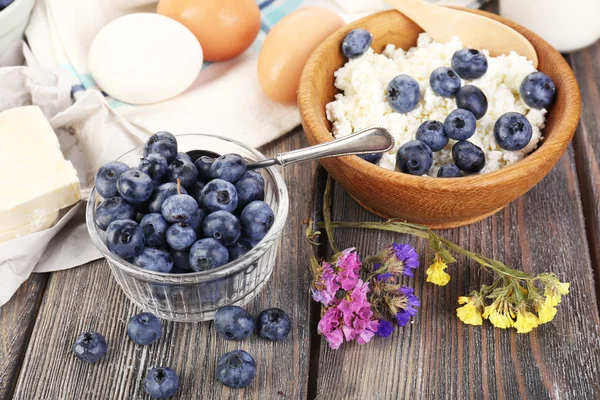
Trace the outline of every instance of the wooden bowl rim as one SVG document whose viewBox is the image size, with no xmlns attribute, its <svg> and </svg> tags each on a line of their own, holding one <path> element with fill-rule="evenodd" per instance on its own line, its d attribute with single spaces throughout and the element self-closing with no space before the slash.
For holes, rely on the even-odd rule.
<svg viewBox="0 0 600 400">
<path fill-rule="evenodd" d="M 553 137 L 544 139 L 537 149 L 516 163 L 493 172 L 456 178 L 441 178 L 426 176 L 416 176 L 386 169 L 370 163 L 356 156 L 339 157 L 336 161 L 340 162 L 344 168 L 362 169 L 367 174 L 373 176 L 379 175 L 382 179 L 418 188 L 434 188 L 439 192 L 454 192 L 458 189 L 481 189 L 491 187 L 503 182 L 509 182 L 523 178 L 550 161 L 554 165 L 560 158 L 568 146 L 578 125 L 581 110 L 579 86 L 572 70 L 562 55 L 547 42 L 531 31 L 505 18 L 489 12 L 459 7 L 451 7 L 468 12 L 480 14 L 505 24 L 521 33 L 534 44 L 538 56 L 543 53 L 565 76 L 558 92 L 558 96 L 564 96 L 565 111 L 555 122 Z M 364 17 L 337 30 L 318 46 L 309 59 L 303 70 L 298 91 L 298 105 L 306 136 L 315 138 L 316 144 L 335 140 L 319 115 L 318 107 L 322 107 L 314 100 L 319 97 L 310 84 L 310 75 L 318 64 L 318 60 L 331 51 L 330 49 L 339 45 L 344 34 L 351 29 L 361 27 L 365 20 L 379 18 L 383 19 L 392 14 L 400 13 L 395 10 L 386 10 Z M 565 91 L 564 88 L 573 88 Z"/>
</svg>

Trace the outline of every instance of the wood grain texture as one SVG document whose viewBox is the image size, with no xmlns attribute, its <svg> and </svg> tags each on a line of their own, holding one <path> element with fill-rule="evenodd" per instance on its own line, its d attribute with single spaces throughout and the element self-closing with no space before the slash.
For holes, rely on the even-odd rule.
<svg viewBox="0 0 600 400">
<path fill-rule="evenodd" d="M 428 249 L 426 241 L 387 232 L 336 229 L 336 243 L 341 248 L 356 246 L 363 255 L 369 255 L 392 242 L 408 242 L 416 246 L 421 256 L 421 266 L 414 279 L 405 281 L 414 287 L 423 304 L 413 323 L 406 327 L 397 329 L 392 337 L 387 339 L 375 338 L 369 345 L 345 344 L 337 351 L 330 350 L 322 338 L 317 389 L 318 399 L 558 399 L 600 399 L 600 322 L 594 298 L 594 285 L 586 241 L 572 151 L 570 151 L 538 186 L 496 215 L 468 227 L 438 232 L 444 236 L 471 250 L 488 255 L 531 273 L 553 271 L 563 280 L 571 282 L 571 294 L 564 298 L 554 321 L 535 330 L 530 334 L 519 334 L 513 329 L 507 331 L 494 328 L 486 321 L 483 327 L 472 327 L 461 323 L 455 315 L 457 297 L 478 288 L 485 278 L 478 265 L 461 257 L 450 269 L 451 282 L 442 288 L 425 282 L 425 271 L 433 255 Z M 334 190 L 333 220 L 379 220 L 357 205 L 337 184 Z"/>
<path fill-rule="evenodd" d="M 567 57 L 577 77 L 582 94 L 583 101 L 582 118 L 574 139 L 575 157 L 581 190 L 581 194 L 591 254 L 592 262 L 595 269 L 596 282 L 600 283 L 600 112 L 600 41 L 596 44 L 579 52 L 571 54 Z M 596 285 L 596 296 L 600 299 L 600 284 Z"/>
<path fill-rule="evenodd" d="M 273 275 L 265 290 L 247 307 L 255 314 L 268 307 L 279 307 L 290 313 L 293 323 L 291 337 L 281 343 L 271 343 L 254 336 L 241 343 L 229 342 L 217 337 L 211 323 L 163 323 L 163 338 L 149 347 L 136 346 L 126 337 L 126 322 L 138 311 L 126 298 L 113 279 L 105 261 L 95 262 L 75 269 L 53 273 L 48 286 L 24 361 L 14 398 L 43 400 L 68 399 L 96 399 L 123 400 L 150 399 L 144 393 L 142 383 L 147 369 L 158 366 L 170 366 L 179 373 L 181 385 L 176 398 L 181 399 L 293 399 L 306 398 L 307 389 L 310 338 L 307 288 L 309 280 L 301 220 L 307 215 L 314 164 L 287 167 L 283 172 L 290 192 L 290 214 L 284 233 Z M 258 366 L 257 378 L 247 390 L 230 390 L 214 381 L 214 367 L 217 359 L 222 353 L 240 348 L 255 356 Z M 107 358 L 96 364 L 85 364 L 72 355 L 71 348 L 76 337 L 87 330 L 97 331 L 106 336 L 109 346 Z M 300 129 L 263 149 L 269 155 L 307 145 Z"/>
<path fill-rule="evenodd" d="M 382 216 L 399 218 L 436 227 L 453 227 L 468 224 L 483 218 L 497 211 L 529 190 L 543 178 L 558 161 L 566 149 L 576 129 L 580 112 L 580 97 L 576 79 L 564 58 L 546 42 L 530 31 L 498 16 L 480 11 L 472 11 L 500 21 L 517 30 L 530 40 L 536 49 L 539 59 L 539 69 L 551 77 L 558 88 L 556 102 L 548 116 L 548 120 L 544 132 L 545 141 L 536 151 L 520 162 L 495 172 L 453 179 L 442 179 L 402 174 L 377 167 L 355 156 L 321 160 L 321 164 L 355 199 L 372 212 Z M 311 145 L 332 140 L 330 123 L 326 120 L 325 105 L 334 99 L 335 92 L 333 72 L 346 63 L 339 44 L 347 32 L 360 26 L 373 33 L 373 50 L 380 53 L 388 42 L 405 49 L 414 46 L 421 30 L 418 26 L 398 12 L 392 10 L 372 15 L 350 24 L 337 31 L 318 47 L 309 60 L 304 69 L 298 93 L 298 103 L 304 129 Z"/>
<path fill-rule="evenodd" d="M 6 399 L 10 398 L 15 387 L 24 354 L 28 344 L 42 296 L 44 292 L 48 278 L 48 274 L 34 274 L 26 281 L 6 304 L 0 308 L 0 399 Z"/>
</svg>

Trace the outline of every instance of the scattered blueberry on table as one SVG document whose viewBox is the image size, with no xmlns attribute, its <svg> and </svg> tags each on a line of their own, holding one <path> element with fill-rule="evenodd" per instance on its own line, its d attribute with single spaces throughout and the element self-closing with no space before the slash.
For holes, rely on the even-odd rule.
<svg viewBox="0 0 600 400">
<path fill-rule="evenodd" d="M 150 345 L 160 338 L 162 333 L 162 327 L 160 321 L 153 313 L 143 312 L 132 317 L 127 324 L 127 333 L 130 339 L 135 343 L 139 345 Z"/>
<path fill-rule="evenodd" d="M 88 332 L 79 336 L 76 340 L 73 347 L 73 352 L 75 356 L 84 361 L 91 363 L 94 363 L 105 357 L 107 350 L 107 343 L 105 339 L 101 334 L 94 332 Z"/>
<path fill-rule="evenodd" d="M 255 321 L 251 314 L 241 307 L 235 306 L 226 306 L 219 309 L 216 313 L 214 317 L 213 323 L 218 334 L 226 340 L 233 340 L 240 341 L 250 336 L 254 330 Z"/>
<path fill-rule="evenodd" d="M 258 317 L 256 323 L 258 334 L 263 338 L 273 341 L 277 341 L 282 340 L 287 337 L 291 330 L 291 320 L 288 314 L 284 311 L 278 308 L 270 308 L 261 312 Z"/>
<path fill-rule="evenodd" d="M 256 375 L 256 363 L 253 357 L 243 350 L 235 350 L 222 355 L 218 360 L 216 370 L 216 379 L 224 385 L 233 388 L 242 388 L 248 386 L 254 379 Z"/>
<path fill-rule="evenodd" d="M 179 388 L 179 378 L 177 374 L 173 369 L 166 367 L 152 368 L 148 371 L 144 380 L 144 388 L 147 394 L 156 399 L 166 399 L 172 396 Z"/>
</svg>

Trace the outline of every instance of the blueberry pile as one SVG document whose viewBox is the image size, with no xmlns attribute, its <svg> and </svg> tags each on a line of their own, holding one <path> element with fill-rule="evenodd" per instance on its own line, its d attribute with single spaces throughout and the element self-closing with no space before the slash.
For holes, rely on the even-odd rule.
<svg viewBox="0 0 600 400">
<path fill-rule="evenodd" d="M 476 174 L 484 168 L 486 163 L 485 154 L 482 149 L 467 140 L 476 133 L 477 123 L 488 111 L 488 99 L 482 90 L 473 84 L 462 85 L 462 80 L 473 80 L 482 77 L 488 71 L 488 59 L 480 50 L 465 48 L 455 52 L 451 60 L 451 67 L 438 67 L 431 72 L 429 82 L 434 93 L 442 97 L 454 97 L 457 109 L 451 112 L 444 121 L 427 121 L 420 125 L 416 133 L 416 139 L 405 143 L 397 152 L 397 166 L 401 172 L 414 175 L 426 175 L 433 162 L 433 152 L 442 151 L 453 138 L 452 149 L 453 164 L 444 165 L 438 171 L 437 177 L 461 177 L 465 174 Z M 532 126 L 525 116 L 516 112 L 507 112 L 496 121 L 493 129 L 495 140 L 500 147 L 509 151 L 518 151 L 529 145 L 532 135 Z M 397 113 L 408 113 L 418 106 L 421 94 L 419 84 L 416 80 L 408 75 L 402 74 L 393 78 L 389 83 L 387 89 L 387 100 L 390 107 Z M 526 76 L 520 87 L 520 96 L 528 106 L 538 109 L 548 108 L 554 101 L 557 92 L 553 80 L 543 73 L 536 71 Z M 355 29 L 348 33 L 342 42 L 342 52 L 347 58 L 352 59 L 359 57 L 367 51 L 372 42 L 372 35 L 364 29 Z M 360 156 L 367 161 L 376 164 L 381 160 L 381 154 Z"/>
<path fill-rule="evenodd" d="M 264 200 L 264 179 L 259 172 L 248 170 L 244 158 L 235 154 L 225 154 L 215 159 L 204 155 L 193 162 L 187 153 L 179 152 L 176 137 L 167 132 L 157 132 L 149 138 L 144 147 L 144 156 L 137 167 L 132 168 L 119 161 L 108 162 L 98 170 L 95 180 L 96 190 L 105 199 L 96 207 L 95 224 L 105 232 L 107 248 L 114 254 L 146 270 L 164 273 L 184 273 L 203 271 L 216 268 L 243 256 L 265 236 L 274 222 L 274 212 Z"/>
</svg>

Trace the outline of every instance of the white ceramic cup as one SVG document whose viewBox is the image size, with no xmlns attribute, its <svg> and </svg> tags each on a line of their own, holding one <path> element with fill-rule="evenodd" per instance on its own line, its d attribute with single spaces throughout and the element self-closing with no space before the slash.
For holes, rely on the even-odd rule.
<svg viewBox="0 0 600 400">
<path fill-rule="evenodd" d="M 581 49 L 590 45 L 600 38 L 600 0 L 500 0 L 500 14 L 505 17 L 535 32 L 561 52 L 571 52 Z"/>
</svg>

